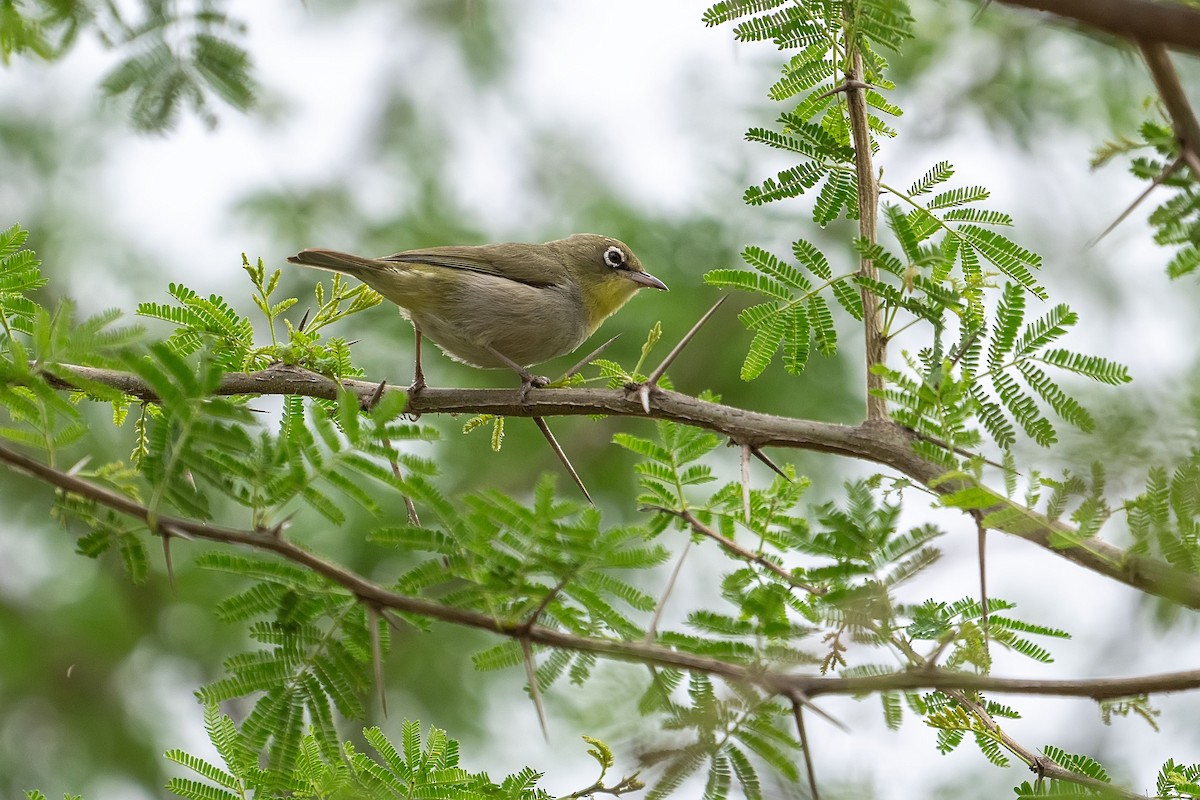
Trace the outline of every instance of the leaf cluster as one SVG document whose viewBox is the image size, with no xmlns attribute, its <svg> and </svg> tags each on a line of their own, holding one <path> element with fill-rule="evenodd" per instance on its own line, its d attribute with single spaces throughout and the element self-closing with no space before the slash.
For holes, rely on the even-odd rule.
<svg viewBox="0 0 1200 800">
<path fill-rule="evenodd" d="M 484 773 L 471 773 L 460 765 L 459 743 L 440 729 L 431 726 L 422 738 L 419 722 L 406 720 L 402 724 L 400 745 L 393 744 L 379 727 L 364 728 L 362 735 L 371 752 L 364 751 L 345 741 L 332 754 L 323 750 L 319 736 L 313 731 L 300 738 L 294 765 L 285 771 L 271 765 L 263 766 L 257 762 L 255 743 L 245 724 L 240 731 L 231 718 L 219 713 L 215 704 L 205 704 L 205 725 L 209 738 L 224 763 L 217 765 L 179 749 L 168 750 L 165 757 L 202 779 L 174 777 L 167 784 L 168 791 L 187 800 L 238 800 L 252 795 L 257 798 L 308 798 L 312 800 L 348 800 L 361 797 L 390 798 L 438 797 L 447 800 L 549 800 L 551 795 L 536 786 L 542 775 L 527 767 L 495 783 Z"/>
<path fill-rule="evenodd" d="M 133 4 L 95 3 L 84 0 L 35 0 L 25 3 L 0 4 L 0 63 L 7 64 L 14 55 L 30 54 L 49 61 L 63 57 L 82 34 L 89 31 L 106 48 L 120 52 L 120 62 L 101 80 L 101 90 L 112 97 L 128 96 L 131 123 L 139 131 L 160 133 L 172 128 L 185 108 L 210 126 L 217 124 L 212 101 L 218 100 L 240 112 L 254 107 L 258 90 L 253 79 L 249 54 L 239 42 L 246 32 L 243 24 L 226 14 L 224 0 L 205 0 L 193 6 L 150 0 Z"/>
</svg>

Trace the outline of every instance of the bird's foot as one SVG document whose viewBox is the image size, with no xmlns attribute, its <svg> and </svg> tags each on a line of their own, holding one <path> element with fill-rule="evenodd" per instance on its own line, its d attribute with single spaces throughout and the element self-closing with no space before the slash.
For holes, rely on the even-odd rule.
<svg viewBox="0 0 1200 800">
<path fill-rule="evenodd" d="M 523 406 L 527 401 L 528 392 L 534 388 L 545 388 L 550 382 L 549 377 L 533 375 L 527 371 L 521 371 L 520 375 L 522 382 L 519 394 L 519 401 Z"/>
</svg>

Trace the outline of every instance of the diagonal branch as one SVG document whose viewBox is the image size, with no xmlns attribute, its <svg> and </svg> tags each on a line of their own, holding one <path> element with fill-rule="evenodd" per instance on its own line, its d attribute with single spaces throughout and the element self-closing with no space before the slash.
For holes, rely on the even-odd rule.
<svg viewBox="0 0 1200 800">
<path fill-rule="evenodd" d="M 1197 119 L 1165 46 L 1159 43 L 1141 41 L 1139 46 L 1163 103 L 1172 120 L 1176 139 L 1180 149 L 1180 156 L 1189 167 L 1196 178 L 1200 178 L 1200 123 Z"/>
<path fill-rule="evenodd" d="M 306 567 L 375 609 L 399 611 L 548 646 L 591 653 L 617 660 L 701 672 L 754 686 L 787 697 L 801 696 L 808 699 L 823 695 L 852 695 L 883 691 L 934 689 L 1105 699 L 1200 689 L 1200 670 L 1133 677 L 1056 680 L 1000 678 L 936 669 L 912 669 L 891 674 L 856 677 L 828 677 L 784 672 L 755 665 L 743 665 L 645 642 L 582 636 L 520 620 L 502 620 L 486 614 L 397 593 L 290 541 L 277 530 L 242 530 L 166 515 L 154 515 L 149 508 L 130 498 L 27 457 L 0 444 L 0 462 L 55 487 L 80 496 L 149 524 L 155 520 L 159 534 L 217 542 L 273 553 L 293 563 Z"/>
<path fill-rule="evenodd" d="M 785 447 L 860 459 L 894 470 L 946 497 L 964 487 L 962 481 L 944 480 L 945 468 L 923 458 L 913 450 L 915 434 L 887 421 L 852 426 L 758 413 L 659 388 L 650 417 L 711 430 L 754 448 Z M 1200 609 L 1200 576 L 1151 557 L 1139 555 L 1095 538 L 1082 539 L 1072 527 L 1037 512 L 1005 501 L 998 494 L 996 506 L 979 510 L 989 519 L 989 528 L 1012 534 L 1087 569 L 1150 594 L 1167 598 L 1190 608 Z M 523 402 L 517 391 L 497 389 L 425 389 L 409 396 L 407 410 L 415 414 L 485 413 L 512 416 L 542 416 L 595 415 L 645 417 L 642 406 L 624 390 L 568 388 L 531 390 Z M 346 390 L 364 401 L 379 387 L 374 381 L 336 380 L 296 367 L 277 365 L 258 372 L 223 374 L 215 395 L 298 395 L 335 400 Z M 103 384 L 150 403 L 157 399 L 149 385 L 131 372 L 58 364 L 41 376 L 56 388 L 74 389 Z"/>
<path fill-rule="evenodd" d="M 1192 51 L 1200 51 L 1200 11 L 1180 3 L 1157 2 L 1153 0 L 998 0 L 1003 4 L 1047 12 L 1123 38 L 1155 42 Z"/>
</svg>

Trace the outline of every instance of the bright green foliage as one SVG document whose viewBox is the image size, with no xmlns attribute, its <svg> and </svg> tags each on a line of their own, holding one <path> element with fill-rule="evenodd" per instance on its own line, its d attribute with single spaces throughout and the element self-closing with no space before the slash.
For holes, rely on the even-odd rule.
<svg viewBox="0 0 1200 800">
<path fill-rule="evenodd" d="M 370 682 L 372 619 L 385 651 L 389 633 L 383 621 L 371 618 L 356 600 L 303 569 L 263 558 L 212 553 L 200 558 L 200 565 L 258 579 L 259 583 L 249 590 L 226 600 L 217 611 L 228 622 L 253 622 L 248 630 L 252 639 L 268 648 L 231 656 L 224 661 L 227 675 L 196 692 L 203 703 L 214 704 L 237 698 L 255 697 L 254 706 L 243 724 L 240 738 L 247 753 L 267 753 L 267 765 L 273 774 L 288 775 L 299 766 L 306 729 L 325 759 L 336 759 L 339 745 L 335 714 L 359 720 L 364 713 L 361 697 Z"/>
<path fill-rule="evenodd" d="M 642 493 L 636 498 L 639 504 L 650 507 L 686 508 L 685 487 L 704 484 L 714 480 L 711 468 L 696 462 L 719 445 L 720 439 L 712 433 L 666 421 L 656 421 L 659 442 L 621 433 L 614 436 L 614 443 L 643 457 L 635 467 Z"/>
<path fill-rule="evenodd" d="M 705 675 L 693 674 L 688 677 L 686 700 L 666 698 L 666 686 L 655 687 L 662 695 L 663 729 L 684 734 L 691 743 L 646 751 L 641 754 L 642 762 L 661 768 L 662 774 L 646 795 L 648 799 L 660 800 L 674 793 L 685 780 L 705 768 L 708 780 L 702 797 L 716 799 L 729 797 L 735 786 L 739 797 L 763 798 L 760 781 L 750 759 L 752 755 L 792 782 L 799 779 L 797 756 L 799 744 L 787 727 L 793 722 L 790 706 L 745 687 L 730 686 L 728 693 L 720 692 L 712 680 Z"/>
<path fill-rule="evenodd" d="M 195 7 L 146 0 L 136 4 L 92 3 L 81 0 L 34 0 L 28 3 L 0 3 L 0 63 L 8 64 L 13 55 L 32 54 L 49 61 L 61 58 L 79 36 L 93 28 L 97 40 L 106 47 L 123 53 L 122 61 L 101 81 L 104 92 L 113 96 L 130 95 L 130 117 L 135 128 L 147 132 L 162 132 L 174 126 L 185 106 L 212 127 L 217 119 L 211 107 L 213 97 L 242 112 L 254 106 L 256 94 L 248 52 L 235 41 L 244 35 L 243 24 L 225 14 L 223 0 L 207 0 Z"/>
<path fill-rule="evenodd" d="M 239 800 L 251 796 L 258 798 L 309 798 L 313 800 L 346 800 L 368 797 L 378 800 L 424 798 L 452 800 L 550 800 L 550 795 L 535 786 L 542 775 L 528 767 L 495 784 L 485 773 L 472 773 L 460 767 L 459 744 L 442 730 L 430 727 L 423 742 L 419 722 L 404 720 L 399 748 L 377 727 L 363 729 L 363 737 L 374 753 L 362 752 L 350 742 L 338 743 L 332 753 L 325 750 L 316 731 L 303 735 L 298 742 L 294 767 L 259 766 L 253 736 L 248 733 L 249 722 L 240 731 L 230 717 L 219 713 L 214 703 L 205 703 L 205 724 L 208 736 L 223 761 L 220 767 L 179 749 L 169 750 L 164 756 L 202 779 L 174 777 L 167 784 L 168 791 L 187 800 Z"/>
<path fill-rule="evenodd" d="M 1197 177 L 1180 154 L 1178 139 L 1169 121 L 1155 119 L 1144 121 L 1138 132 L 1138 138 L 1108 142 L 1097 151 L 1092 165 L 1098 166 L 1117 156 L 1138 151 L 1151 151 L 1154 155 L 1140 155 L 1130 159 L 1130 171 L 1138 178 L 1153 182 L 1174 192 L 1150 212 L 1149 221 L 1154 230 L 1156 244 L 1178 248 L 1165 269 L 1170 277 L 1176 278 L 1191 274 L 1200 266 L 1200 188 L 1197 184 Z"/>
<path fill-rule="evenodd" d="M 0 418 L 0 438 L 37 451 L 51 464 L 58 464 L 63 451 L 85 436 L 89 429 L 76 403 L 85 396 L 114 401 L 114 406 L 121 406 L 122 394 L 105 385 L 71 373 L 70 383 L 87 389 L 68 398 L 51 382 L 56 378 L 67 378 L 68 373 L 59 364 L 68 363 L 98 367 L 117 367 L 120 353 L 137 341 L 142 331 L 136 327 L 114 327 L 120 315 L 112 309 L 83 320 L 77 320 L 73 303 L 64 300 L 53 313 L 39 304 L 29 295 L 44 285 L 35 253 L 22 247 L 28 234 L 15 225 L 0 234 L 0 405 L 6 416 Z"/>
<path fill-rule="evenodd" d="M 949 668 L 971 667 L 986 673 L 990 667 L 991 659 L 989 645 L 999 645 L 1040 663 L 1050 663 L 1054 660 L 1048 650 L 1019 634 L 1028 634 L 1058 638 L 1070 638 L 1070 634 L 1062 630 L 995 615 L 995 612 L 1014 609 L 1016 604 L 996 598 L 989 598 L 986 620 L 980 602 L 972 598 L 963 598 L 952 603 L 926 602 L 915 608 L 903 607 L 897 611 L 913 619 L 906 632 L 915 640 L 937 640 L 946 650 L 942 663 Z"/>
<path fill-rule="evenodd" d="M 7 341 L 15 330 L 29 335 L 32 331 L 32 318 L 36 315 L 38 307 L 26 294 L 45 285 L 46 281 L 40 274 L 40 263 L 33 251 L 23 248 L 29 233 L 16 225 L 0 233 L 0 323 Z"/>
<path fill-rule="evenodd" d="M 1157 795 L 1165 800 L 1186 800 L 1192 798 L 1200 798 L 1200 764 L 1185 765 L 1176 763 L 1173 759 L 1169 759 L 1162 767 L 1156 779 Z"/>
<path fill-rule="evenodd" d="M 243 266 L 254 287 L 254 301 L 267 320 L 271 341 L 269 346 L 256 346 L 252 321 L 234 310 L 220 296 L 203 297 L 181 284 L 170 284 L 169 293 L 179 305 L 140 303 L 137 310 L 138 315 L 166 321 L 176 326 L 175 332 L 167 339 L 168 348 L 179 355 L 188 356 L 209 345 L 219 368 L 225 371 L 246 371 L 260 369 L 275 361 L 304 367 L 335 378 L 359 376 L 363 373 L 351 363 L 349 347 L 344 338 L 336 337 L 323 341 L 318 333 L 324 327 L 382 302 L 380 296 L 361 283 L 351 287 L 338 275 L 333 276 L 328 296 L 323 283 L 316 284 L 315 295 L 317 312 L 297 327 L 284 319 L 287 338 L 280 342 L 276 328 L 279 315 L 296 304 L 296 298 L 272 301 L 281 275 L 279 269 L 268 275 L 261 259 L 253 266 L 243 255 Z"/>
<path fill-rule="evenodd" d="M 779 117 L 777 129 L 754 127 L 747 132 L 747 139 L 802 156 L 804 161 L 745 191 L 744 200 L 753 205 L 800 196 L 819 186 L 812 216 L 822 227 L 843 215 L 857 218 L 857 192 L 853 164 L 854 153 L 844 99 L 834 91 L 851 66 L 852 52 L 861 56 L 864 67 L 863 80 L 883 90 L 893 88 L 883 75 L 887 64 L 877 53 L 876 46 L 894 50 L 911 35 L 911 18 L 904 0 L 874 0 L 793 4 L 753 0 L 717 3 L 704 14 L 704 23 L 712 25 L 738 20 L 733 33 L 740 42 L 772 41 L 781 49 L 799 50 L 783 68 L 783 77 L 770 88 L 769 95 L 776 100 L 796 103 Z M 903 112 L 876 91 L 866 92 L 867 105 L 872 109 L 868 124 L 875 135 L 894 136 L 895 132 L 875 111 L 895 118 Z"/>
<path fill-rule="evenodd" d="M 1148 695 L 1143 694 L 1130 697 L 1111 699 L 1103 699 L 1099 701 L 1099 707 L 1101 718 L 1105 725 L 1111 725 L 1114 717 L 1122 717 L 1137 716 L 1146 722 L 1156 733 L 1161 731 L 1157 719 L 1162 714 L 1161 710 L 1153 706 Z"/>
<path fill-rule="evenodd" d="M 1064 303 L 1024 326 L 1025 291 L 1018 284 L 1007 284 L 988 335 L 980 328 L 963 327 L 959 340 L 947 352 L 943 347 L 939 321 L 935 323 L 934 345 L 908 360 L 910 369 L 922 379 L 894 370 L 883 370 L 891 385 L 886 395 L 894 404 L 893 416 L 901 423 L 929 437 L 931 441 L 959 447 L 974 447 L 980 439 L 971 425 L 977 420 L 1000 447 L 1006 449 L 1015 443 L 1014 421 L 1033 440 L 1046 447 L 1057 440 L 1057 432 L 1036 401 L 1040 400 L 1066 422 L 1088 433 L 1095 426 L 1090 414 L 1043 370 L 1043 366 L 1062 368 L 1099 382 L 1112 384 L 1130 381 L 1126 368 L 1106 359 L 1048 347 L 1067 332 L 1078 318 Z M 937 459 L 950 466 L 954 463 L 944 456 Z M 934 458 L 936 452 L 929 448 L 922 453 Z M 1018 383 L 1017 376 L 1026 384 L 1027 390 Z"/>
<path fill-rule="evenodd" d="M 636 526 L 604 527 L 596 508 L 557 498 L 553 481 L 547 477 L 538 484 L 530 507 L 492 491 L 465 496 L 461 505 L 450 502 L 428 483 L 414 476 L 404 482 L 405 492 L 435 516 L 436 524 L 390 526 L 370 532 L 370 541 L 414 553 L 431 554 L 400 575 L 394 589 L 406 594 L 430 593 L 448 605 L 485 611 L 499 619 L 519 623 L 535 616 L 537 624 L 589 636 L 614 635 L 629 639 L 643 633 L 629 613 L 652 610 L 655 600 L 623 576 L 626 571 L 650 569 L 666 560 L 664 548 L 646 543 L 643 529 Z M 576 684 L 587 677 L 595 661 L 592 655 L 555 652 L 539 670 L 539 684 L 545 688 L 567 673 Z M 507 641 L 475 656 L 479 668 L 494 669 L 521 663 L 520 645 Z"/>
<path fill-rule="evenodd" d="M 1200 453 L 1193 452 L 1187 460 L 1180 463 L 1170 475 L 1166 469 L 1159 467 L 1151 469 L 1144 492 L 1126 503 L 1129 529 L 1134 539 L 1134 552 L 1155 555 L 1192 574 L 1200 571 Z"/>
<path fill-rule="evenodd" d="M 1005 767 L 1011 765 L 1003 750 L 1004 746 L 998 731 L 989 726 L 973 709 L 940 692 L 935 692 L 924 698 L 929 712 L 925 718 L 926 724 L 938 731 L 937 741 L 939 750 L 944 753 L 951 752 L 961 744 L 966 734 L 970 734 L 983 755 L 996 766 Z M 1003 705 L 989 701 L 981 704 L 992 718 L 1019 718 L 1019 714 Z"/>
<path fill-rule="evenodd" d="M 828 261 L 816 246 L 802 239 L 792 245 L 799 268 L 758 247 L 749 246 L 742 253 L 744 261 L 756 270 L 717 269 L 705 274 L 705 282 L 715 286 L 735 288 L 769 297 L 770 301 L 746 308 L 738 315 L 744 326 L 756 333 L 740 373 L 743 380 L 751 380 L 759 376 L 782 348 L 785 371 L 797 375 L 805 369 L 811 347 L 827 357 L 837 353 L 837 335 L 829 305 L 821 293 L 828 288 L 840 306 L 856 320 L 862 320 L 862 300 L 852 286 L 853 273 L 834 277 Z"/>
</svg>

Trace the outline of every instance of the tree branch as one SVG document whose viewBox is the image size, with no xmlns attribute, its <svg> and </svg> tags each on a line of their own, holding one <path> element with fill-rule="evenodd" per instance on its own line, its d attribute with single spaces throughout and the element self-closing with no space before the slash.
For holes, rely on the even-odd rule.
<svg viewBox="0 0 1200 800">
<path fill-rule="evenodd" d="M 596 654 L 619 660 L 696 671 L 758 686 L 768 692 L 788 696 L 852 695 L 879 691 L 929 689 L 1107 699 L 1146 694 L 1169 693 L 1200 688 L 1200 670 L 1125 678 L 1038 680 L 984 676 L 937 669 L 916 669 L 885 675 L 843 678 L 794 674 L 722 661 L 647 642 L 614 640 L 581 636 L 531 623 L 530 619 L 502 620 L 480 613 L 394 592 L 346 568 L 287 540 L 278 530 L 245 530 L 206 524 L 179 517 L 153 514 L 150 509 L 134 500 L 69 473 L 57 470 L 0 444 L 0 462 L 41 481 L 157 527 L 158 535 L 213 541 L 269 552 L 309 569 L 349 592 L 370 607 L 399 611 L 549 646 Z"/>
<path fill-rule="evenodd" d="M 1156 2 L 1152 0 L 998 0 L 1004 4 L 1047 12 L 1062 18 L 1078 21 L 1096 29 L 1127 39 L 1148 41 L 1192 51 L 1200 51 L 1200 12 L 1183 4 Z"/>
<path fill-rule="evenodd" d="M 870 133 L 861 55 L 856 48 L 850 55 L 850 68 L 846 73 L 846 94 L 851 134 L 854 143 L 859 233 L 860 238 L 872 244 L 876 243 L 877 235 L 878 190 L 872 157 Z M 888 420 L 884 377 L 874 371 L 875 366 L 886 364 L 886 341 L 882 327 L 879 299 L 872 291 L 864 287 L 860 294 L 862 299 L 866 368 L 866 418 L 870 423 Z M 866 278 L 878 281 L 878 271 L 872 260 L 864 256 L 860 258 L 860 273 Z"/>
<path fill-rule="evenodd" d="M 1160 43 L 1141 41 L 1139 46 L 1163 103 L 1172 120 L 1176 138 L 1180 151 L 1180 157 L 1190 168 L 1196 178 L 1200 179 L 1200 125 L 1192 108 L 1165 46 Z"/>
<path fill-rule="evenodd" d="M 662 388 L 654 393 L 650 417 L 708 429 L 759 449 L 772 445 L 862 459 L 894 470 L 944 496 L 964 488 L 963 481 L 940 480 L 946 469 L 917 455 L 912 448 L 915 435 L 887 420 L 852 426 L 770 415 L 703 400 Z M 1096 538 L 1081 539 L 1073 528 L 1034 511 L 1000 499 L 992 508 L 980 509 L 984 516 L 1002 511 L 1009 521 L 991 522 L 990 527 L 1022 538 L 1083 567 L 1144 592 L 1173 600 L 1189 608 L 1200 609 L 1200 577 L 1154 558 L 1134 554 Z M 594 415 L 646 417 L 636 396 L 619 389 L 532 389 L 522 403 L 518 391 L 505 389 L 426 389 L 409 396 L 407 410 L 415 414 L 485 413 L 520 417 Z M 255 373 L 225 373 L 215 393 L 219 395 L 298 395 L 335 400 L 344 390 L 366 402 L 379 387 L 375 381 L 345 380 L 341 382 L 297 367 L 277 365 Z M 107 385 L 150 403 L 157 399 L 148 385 L 135 375 L 120 371 L 69 365 L 57 365 L 42 372 L 43 377 L 59 389 L 78 389 L 90 383 Z"/>
</svg>

